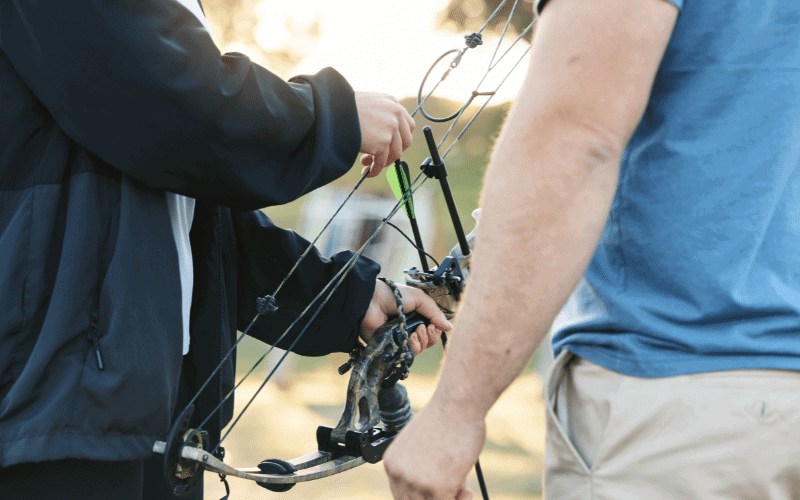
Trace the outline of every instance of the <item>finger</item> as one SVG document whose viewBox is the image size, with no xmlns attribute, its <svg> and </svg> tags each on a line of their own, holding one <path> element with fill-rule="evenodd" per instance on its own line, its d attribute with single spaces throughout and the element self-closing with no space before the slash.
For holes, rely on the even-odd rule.
<svg viewBox="0 0 800 500">
<path fill-rule="evenodd" d="M 416 330 L 415 333 L 420 345 L 420 351 L 424 351 L 426 349 L 431 345 L 430 340 L 428 337 L 428 331 L 426 325 L 419 325 Z"/>
<path fill-rule="evenodd" d="M 380 173 L 387 163 L 388 155 L 389 157 L 390 151 L 388 147 L 378 155 L 376 154 L 374 157 L 374 161 L 371 167 L 368 177 L 375 177 Z"/>
<path fill-rule="evenodd" d="M 426 496 L 422 494 L 401 476 L 390 471 L 388 467 L 384 466 L 389 477 L 389 485 L 392 496 L 394 500 L 425 500 Z"/>
<path fill-rule="evenodd" d="M 374 177 L 373 173 L 375 162 L 375 155 L 366 154 L 361 157 L 361 162 L 364 166 L 361 171 L 361 176 Z"/>
<path fill-rule="evenodd" d="M 407 110 L 404 109 L 405 113 L 404 114 L 405 119 L 408 124 L 412 134 L 416 127 L 415 121 L 413 117 L 409 114 Z"/>
<path fill-rule="evenodd" d="M 393 135 L 390 150 L 390 155 L 386 163 L 392 163 L 401 157 L 402 153 L 405 149 L 403 142 L 402 133 L 398 132 Z"/>
<path fill-rule="evenodd" d="M 427 326 L 428 342 L 427 349 L 437 344 L 441 337 L 441 330 L 432 324 Z"/>
<path fill-rule="evenodd" d="M 389 479 L 389 483 L 390 491 L 394 500 L 404 500 L 408 498 L 406 494 L 404 486 L 399 479 L 397 480 L 393 479 L 390 475 Z"/>
<path fill-rule="evenodd" d="M 424 327 L 424 332 L 419 335 L 421 345 L 423 350 L 429 349 L 437 343 L 440 336 L 441 332 L 435 325 L 431 324 Z"/>
<path fill-rule="evenodd" d="M 415 310 L 429 319 L 431 323 L 441 330 L 446 331 L 450 331 L 453 326 L 447 319 L 444 314 L 438 307 L 433 299 L 419 289 L 404 286 L 402 294 L 404 305 L 407 311 Z"/>
<path fill-rule="evenodd" d="M 408 119 L 401 119 L 399 126 L 402 142 L 402 151 L 404 151 L 411 145 L 413 138 L 412 138 L 414 122 L 412 118 L 409 124 Z M 411 117 L 406 112 L 405 114 L 409 118 Z"/>
<path fill-rule="evenodd" d="M 420 336 L 418 332 L 419 332 L 420 328 L 419 328 L 409 336 L 409 344 L 415 356 L 419 355 L 425 348 L 420 340 Z"/>
<path fill-rule="evenodd" d="M 415 355 L 417 355 L 430 347 L 436 343 L 432 339 L 428 328 L 432 325 L 419 325 L 409 338 L 410 343 Z M 434 326 L 433 330 L 437 330 Z M 411 341 L 413 336 L 413 342 Z"/>
<path fill-rule="evenodd" d="M 390 143 L 387 145 L 386 156 L 382 164 L 377 167 L 373 166 L 369 176 L 372 177 L 379 175 L 382 170 L 388 165 L 392 163 L 397 159 L 399 159 L 402 152 L 402 140 L 399 133 L 396 131 L 392 135 Z"/>
</svg>

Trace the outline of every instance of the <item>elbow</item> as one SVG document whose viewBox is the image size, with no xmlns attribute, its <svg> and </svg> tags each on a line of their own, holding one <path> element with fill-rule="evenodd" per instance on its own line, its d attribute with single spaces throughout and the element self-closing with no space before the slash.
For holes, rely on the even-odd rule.
<svg viewBox="0 0 800 500">
<path fill-rule="evenodd" d="M 512 112 L 492 161 L 508 171 L 508 179 L 529 179 L 524 185 L 534 186 L 534 197 L 546 196 L 553 207 L 561 206 L 591 186 L 608 185 L 612 190 L 618 177 L 620 162 L 630 136 L 621 128 L 612 126 L 588 112 L 586 107 L 569 106 L 563 105 L 532 108 L 525 113 Z"/>
<path fill-rule="evenodd" d="M 626 148 L 635 127 L 638 123 L 639 119 L 634 123 L 630 120 L 622 121 L 592 111 L 582 106 L 579 110 L 574 106 L 559 106 L 552 111 L 550 120 L 554 129 L 560 131 L 572 141 L 574 146 L 586 160 L 585 165 L 593 170 L 597 166 L 618 164 Z"/>
<path fill-rule="evenodd" d="M 540 173 L 551 178 L 553 182 L 557 182 L 566 194 L 580 189 L 588 183 L 595 182 L 598 178 L 616 178 L 624 151 L 629 139 L 627 135 L 601 121 L 572 113 L 568 110 L 560 109 L 553 112 L 546 120 L 546 126 L 539 128 L 538 140 L 533 141 L 531 152 L 543 161 L 537 162 Z"/>
</svg>

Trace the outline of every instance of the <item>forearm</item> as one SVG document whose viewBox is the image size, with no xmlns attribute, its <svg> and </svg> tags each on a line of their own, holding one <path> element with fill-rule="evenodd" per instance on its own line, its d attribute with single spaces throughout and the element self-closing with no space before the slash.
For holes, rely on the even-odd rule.
<svg viewBox="0 0 800 500">
<path fill-rule="evenodd" d="M 553 320 L 587 267 L 605 223 L 616 186 L 619 163 L 619 153 L 594 132 L 583 127 L 546 119 L 532 124 L 523 101 L 509 120 L 486 177 L 482 204 L 483 208 L 470 279 L 433 403 L 458 408 L 460 413 L 482 418 L 503 391 L 521 371 L 548 330 Z"/>
<path fill-rule="evenodd" d="M 235 234 L 237 257 L 237 323 L 242 331 L 256 314 L 257 298 L 269 294 L 274 294 L 279 309 L 267 318 L 256 323 L 249 335 L 287 350 L 329 293 L 324 293 L 281 342 L 276 341 L 294 322 L 331 280 L 339 282 L 338 272 L 347 267 L 352 252 L 340 252 L 326 259 L 314 248 L 303 258 L 276 294 L 276 289 L 308 248 L 309 242 L 294 232 L 278 227 L 260 211 L 233 214 L 232 224 Z M 370 304 L 380 266 L 363 256 L 352 267 L 293 350 L 297 353 L 310 356 L 324 355 L 333 352 L 349 352 L 357 339 L 360 323 Z"/>
</svg>

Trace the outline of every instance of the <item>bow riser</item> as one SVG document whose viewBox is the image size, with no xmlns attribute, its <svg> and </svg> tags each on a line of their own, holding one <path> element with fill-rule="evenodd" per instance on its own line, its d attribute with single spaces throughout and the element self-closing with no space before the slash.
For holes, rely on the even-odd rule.
<svg viewBox="0 0 800 500">
<path fill-rule="evenodd" d="M 396 331 L 399 327 L 399 321 L 395 319 L 390 321 L 375 331 L 371 340 L 361 353 L 354 365 L 348 385 L 346 405 L 339 422 L 332 432 L 332 438 L 344 442 L 346 431 L 364 432 L 381 424 L 381 413 L 392 409 L 380 408 L 379 393 L 384 390 L 382 385 L 392 371 L 394 356 L 398 349 L 394 339 Z M 412 331 L 420 324 L 426 323 L 424 319 L 418 318 L 407 322 L 406 326 L 407 330 Z"/>
</svg>

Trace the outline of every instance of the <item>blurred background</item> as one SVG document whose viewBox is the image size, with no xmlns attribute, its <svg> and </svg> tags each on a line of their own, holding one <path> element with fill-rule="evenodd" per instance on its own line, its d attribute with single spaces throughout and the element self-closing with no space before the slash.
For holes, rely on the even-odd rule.
<svg viewBox="0 0 800 500">
<path fill-rule="evenodd" d="M 202 0 L 212 35 L 222 52 L 241 52 L 285 79 L 331 66 L 344 75 L 355 89 L 379 91 L 396 96 L 410 112 L 416 111 L 419 88 L 427 72 L 431 71 L 422 94 L 427 95 L 453 59 L 454 52 L 433 65 L 447 51 L 464 48 L 464 36 L 481 29 L 502 0 L 405 0 L 398 2 L 351 0 Z M 450 131 L 451 123 L 433 123 L 416 113 L 415 143 L 403 154 L 414 178 L 429 154 L 421 130 L 429 124 L 440 144 L 458 210 L 467 233 L 474 227 L 470 214 L 478 206 L 482 180 L 491 151 L 526 69 L 532 10 L 531 1 L 519 1 L 504 38 L 499 45 L 514 0 L 508 1 L 482 32 L 484 45 L 469 51 L 425 103 L 427 114 L 446 117 L 458 111 L 474 92 L 497 91 L 460 141 L 453 141 L 480 107 L 487 104 L 487 97 L 478 97 Z M 316 450 L 315 433 L 317 425 L 335 426 L 343 408 L 348 376 L 339 376 L 336 368 L 347 360 L 346 354 L 311 359 L 290 355 L 226 441 L 227 462 L 235 466 L 253 466 L 267 458 L 289 459 Z M 544 446 L 542 379 L 550 360 L 549 346 L 544 346 L 491 412 L 487 422 L 488 438 L 481 460 L 492 500 L 516 500 L 541 498 L 540 476 Z M 326 479 L 299 485 L 286 493 L 273 493 L 247 481 L 229 478 L 233 498 L 334 499 L 391 499 L 381 464 L 367 465 Z M 316 245 L 325 253 L 359 248 L 396 202 L 383 175 L 366 181 Z M 359 179 L 360 167 L 355 167 L 345 177 L 290 204 L 264 210 L 278 224 L 313 239 Z M 415 208 L 426 250 L 440 261 L 457 243 L 438 184 L 428 180 L 415 196 Z M 365 254 L 382 264 L 382 275 L 402 283 L 404 270 L 419 265 L 417 253 L 395 229 L 384 227 Z M 439 345 L 418 356 L 406 385 L 414 410 L 422 408 L 435 387 L 442 351 Z M 238 412 L 281 355 L 273 352 L 236 394 Z M 266 345 L 247 338 L 239 347 L 237 366 L 241 376 L 266 352 Z M 225 490 L 215 475 L 206 474 L 206 498 L 222 498 Z M 391 221 L 410 234 L 406 216 L 400 211 Z M 470 484 L 478 499 L 480 492 L 473 473 Z"/>
</svg>

